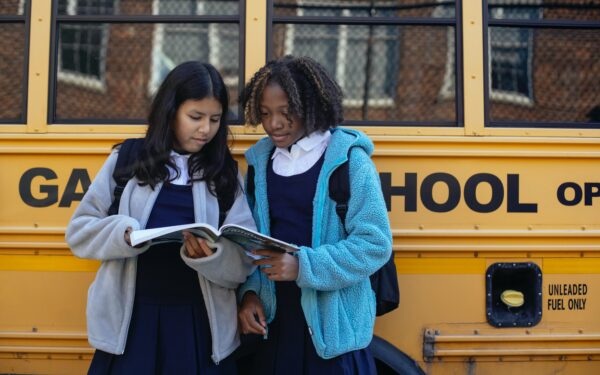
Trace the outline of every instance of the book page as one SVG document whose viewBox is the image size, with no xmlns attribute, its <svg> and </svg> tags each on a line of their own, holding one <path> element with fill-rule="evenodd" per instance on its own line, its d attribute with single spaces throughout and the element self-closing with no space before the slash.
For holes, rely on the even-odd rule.
<svg viewBox="0 0 600 375">
<path fill-rule="evenodd" d="M 234 242 L 235 242 L 247 251 L 250 251 L 260 249 L 266 249 L 281 252 L 294 252 L 300 250 L 295 246 L 265 235 L 240 226 L 232 224 L 223 226 L 221 229 L 222 236 Z"/>
<path fill-rule="evenodd" d="M 198 223 L 191 223 L 193 224 L 188 224 L 173 226 L 133 231 L 130 235 L 130 240 L 133 247 L 147 241 L 152 240 L 152 244 L 156 244 L 170 242 L 178 242 L 183 243 L 183 238 L 182 231 L 187 230 L 196 235 L 214 242 L 218 239 L 220 232 L 208 224 Z"/>
</svg>

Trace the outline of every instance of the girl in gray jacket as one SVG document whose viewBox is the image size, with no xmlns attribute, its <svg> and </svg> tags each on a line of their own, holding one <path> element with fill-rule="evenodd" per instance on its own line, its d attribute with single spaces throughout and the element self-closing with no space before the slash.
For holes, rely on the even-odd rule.
<svg viewBox="0 0 600 375">
<path fill-rule="evenodd" d="M 130 245 L 129 234 L 134 230 L 200 222 L 219 227 L 219 212 L 228 211 L 223 224 L 232 223 L 256 229 L 242 190 L 237 166 L 227 146 L 228 93 L 221 77 L 212 65 L 188 61 L 170 72 L 156 94 L 150 112 L 148 129 L 139 152 L 131 166 L 131 177 L 122 194 L 117 215 L 108 215 L 116 183 L 112 176 L 119 150 L 118 146 L 110 155 L 86 193 L 67 228 L 66 240 L 77 257 L 102 260 L 102 264 L 88 293 L 87 315 L 88 337 L 90 344 L 97 349 L 89 370 L 89 374 L 235 374 L 235 364 L 229 360 L 221 361 L 239 346 L 234 289 L 253 271 L 252 260 L 234 244 L 225 240 L 210 244 L 184 232 L 185 245 L 147 243 L 135 248 Z"/>
</svg>

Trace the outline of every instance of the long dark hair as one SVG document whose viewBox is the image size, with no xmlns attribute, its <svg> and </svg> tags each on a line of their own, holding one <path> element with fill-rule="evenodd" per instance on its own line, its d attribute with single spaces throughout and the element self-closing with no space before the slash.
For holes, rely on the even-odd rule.
<svg viewBox="0 0 600 375">
<path fill-rule="evenodd" d="M 237 165 L 231 154 L 228 144 L 229 130 L 226 119 L 228 112 L 229 96 L 222 78 L 218 71 L 210 64 L 191 61 L 178 65 L 167 75 L 157 92 L 152 103 L 148 119 L 149 124 L 140 155 L 133 168 L 133 173 L 143 185 L 150 185 L 153 189 L 159 181 L 170 181 L 167 165 L 179 172 L 170 155 L 175 140 L 174 123 L 177 111 L 181 104 L 187 100 L 200 100 L 206 98 L 214 98 L 219 101 L 222 107 L 222 114 L 218 131 L 213 139 L 198 152 L 191 155 L 189 159 L 189 176 L 191 181 L 206 181 L 210 192 L 217 197 L 229 208 L 234 201 L 236 193 L 240 187 L 237 178 Z"/>
</svg>

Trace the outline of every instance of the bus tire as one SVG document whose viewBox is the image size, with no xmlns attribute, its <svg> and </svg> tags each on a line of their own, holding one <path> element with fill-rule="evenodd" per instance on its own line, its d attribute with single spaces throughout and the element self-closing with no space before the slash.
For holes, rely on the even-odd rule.
<svg viewBox="0 0 600 375">
<path fill-rule="evenodd" d="M 415 361 L 410 357 L 385 340 L 377 336 L 373 336 L 372 343 L 368 346 L 374 358 L 377 368 L 377 373 L 380 375 L 391 375 L 395 374 L 408 375 L 425 375 L 425 374 Z"/>
</svg>

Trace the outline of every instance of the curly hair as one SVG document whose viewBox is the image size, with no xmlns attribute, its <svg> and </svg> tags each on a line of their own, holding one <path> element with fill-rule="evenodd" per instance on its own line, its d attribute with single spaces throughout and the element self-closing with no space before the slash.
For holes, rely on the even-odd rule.
<svg viewBox="0 0 600 375">
<path fill-rule="evenodd" d="M 290 116 L 296 115 L 300 120 L 308 134 L 316 130 L 326 130 L 340 124 L 343 120 L 342 91 L 337 83 L 327 72 L 324 67 L 311 58 L 307 57 L 294 57 L 288 55 L 269 62 L 257 72 L 246 85 L 240 96 L 240 103 L 244 111 L 246 122 L 255 125 L 261 124 L 261 112 L 260 108 L 262 95 L 265 87 L 271 84 L 278 84 L 288 96 L 288 110 Z"/>
</svg>

